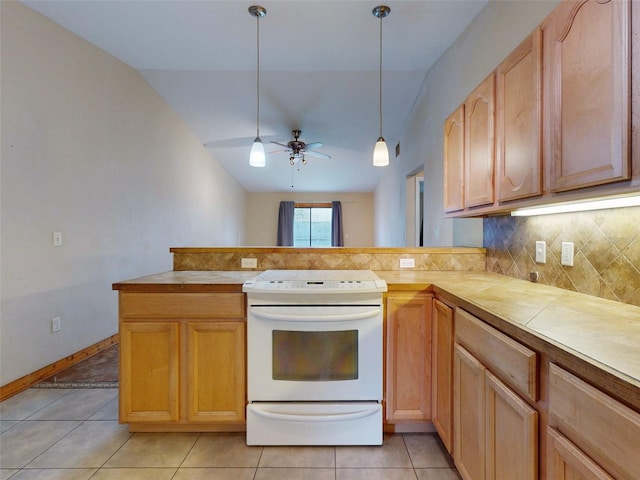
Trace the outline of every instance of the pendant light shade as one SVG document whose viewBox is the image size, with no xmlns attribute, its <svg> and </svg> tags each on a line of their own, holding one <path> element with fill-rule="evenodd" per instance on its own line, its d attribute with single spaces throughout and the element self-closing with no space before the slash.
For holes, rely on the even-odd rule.
<svg viewBox="0 0 640 480">
<path fill-rule="evenodd" d="M 380 34 L 379 57 L 379 137 L 375 145 L 373 156 L 373 166 L 385 166 L 389 165 L 389 155 L 387 146 L 382 134 L 383 127 L 382 112 L 382 28 L 382 19 L 390 14 L 390 7 L 382 5 L 374 8 L 372 12 L 374 16 L 380 19 Z"/>
<path fill-rule="evenodd" d="M 249 160 L 250 166 L 257 167 L 264 167 L 266 164 L 266 156 L 264 146 L 260 138 L 261 137 L 256 137 L 251 147 Z"/>
<path fill-rule="evenodd" d="M 375 145 L 373 156 L 373 166 L 385 166 L 389 165 L 389 154 L 387 146 L 385 141 L 383 137 L 379 137 Z"/>
<path fill-rule="evenodd" d="M 248 8 L 249 13 L 256 18 L 257 32 L 256 36 L 257 48 L 257 80 L 256 85 L 257 97 L 256 120 L 257 127 L 256 136 L 250 151 L 249 162 L 250 166 L 257 167 L 264 167 L 266 164 L 266 156 L 264 146 L 260 138 L 259 126 L 260 116 L 260 45 L 259 24 L 260 18 L 266 16 L 266 9 L 263 7 L 254 5 Z"/>
</svg>

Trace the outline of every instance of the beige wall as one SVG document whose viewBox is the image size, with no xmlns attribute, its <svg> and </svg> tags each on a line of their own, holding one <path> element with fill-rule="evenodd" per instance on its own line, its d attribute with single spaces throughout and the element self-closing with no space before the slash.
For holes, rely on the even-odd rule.
<svg viewBox="0 0 640 480">
<path fill-rule="evenodd" d="M 344 247 L 373 247 L 373 193 L 300 193 L 292 192 L 270 193 L 248 193 L 247 200 L 246 231 L 245 246 L 275 246 L 277 237 L 277 226 L 279 201 L 312 202 L 319 202 L 342 201 L 344 239 Z"/>
<path fill-rule="evenodd" d="M 375 192 L 376 246 L 400 246 L 405 244 L 404 234 L 405 230 L 403 213 L 406 203 L 404 193 L 406 176 L 423 165 L 425 173 L 425 246 L 481 246 L 482 236 L 482 219 L 443 219 L 443 125 L 446 118 L 465 98 L 546 16 L 557 4 L 559 0 L 490 1 L 458 39 L 436 63 L 427 75 L 422 91 L 401 141 L 401 157 L 392 160 Z"/>
<path fill-rule="evenodd" d="M 136 71 L 18 2 L 1 1 L 1 22 L 1 253 L 0 386 L 117 333 L 117 295 L 110 290 L 113 282 L 173 268 L 169 247 L 193 245 L 239 245 L 244 241 L 244 191 L 221 167 L 167 105 Z M 63 247 L 52 247 L 51 232 L 63 232 Z M 62 318 L 62 331 L 50 333 L 51 317 Z"/>
</svg>

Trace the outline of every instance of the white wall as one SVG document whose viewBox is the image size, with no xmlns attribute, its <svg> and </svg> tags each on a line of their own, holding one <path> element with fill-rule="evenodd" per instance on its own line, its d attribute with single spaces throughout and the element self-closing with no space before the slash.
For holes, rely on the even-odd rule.
<svg viewBox="0 0 640 480">
<path fill-rule="evenodd" d="M 402 153 L 399 159 L 393 160 L 375 192 L 375 209 L 376 241 L 378 245 L 404 245 L 404 225 L 398 225 L 405 216 L 397 216 L 398 209 L 404 208 L 404 200 L 397 190 L 404 190 L 406 176 L 420 164 L 424 162 L 425 176 L 425 246 L 482 246 L 482 221 L 478 219 L 444 219 L 443 192 L 443 125 L 446 118 L 465 98 L 546 16 L 560 0 L 529 0 L 515 1 L 493 0 L 486 6 L 456 41 L 435 64 L 427 75 L 422 91 L 401 142 Z M 389 225 L 390 229 L 383 229 L 381 225 Z"/>
<path fill-rule="evenodd" d="M 277 225 L 279 206 L 279 201 L 293 201 L 303 203 L 342 201 L 344 243 L 344 247 L 373 247 L 373 193 L 308 193 L 286 192 L 264 193 L 252 192 L 247 195 L 247 208 L 245 246 L 275 246 L 277 238 Z"/>
<path fill-rule="evenodd" d="M 1 1 L 1 115 L 1 249 L 0 386 L 117 333 L 117 294 L 110 289 L 113 282 L 173 268 L 169 247 L 196 245 L 236 245 L 244 243 L 245 192 L 221 167 L 167 105 L 136 71 L 18 2 Z M 62 331 L 50 333 L 50 318 L 58 316 L 62 318 Z M 63 232 L 63 247 L 52 247 L 51 232 Z"/>
</svg>

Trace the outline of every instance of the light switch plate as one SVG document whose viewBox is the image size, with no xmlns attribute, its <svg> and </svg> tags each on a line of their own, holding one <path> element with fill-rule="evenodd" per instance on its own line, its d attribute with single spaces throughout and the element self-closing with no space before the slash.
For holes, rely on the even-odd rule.
<svg viewBox="0 0 640 480">
<path fill-rule="evenodd" d="M 62 246 L 63 242 L 62 236 L 62 232 L 52 232 L 52 245 L 55 246 Z"/>
<path fill-rule="evenodd" d="M 51 332 L 53 333 L 57 332 L 61 330 L 61 317 L 56 317 L 51 319 Z"/>
<path fill-rule="evenodd" d="M 542 263 L 542 264 L 546 263 L 546 242 L 544 241 L 536 241 L 535 244 L 535 261 L 538 263 Z"/>
<path fill-rule="evenodd" d="M 574 266 L 574 246 L 573 242 L 562 242 L 561 247 L 561 264 L 567 266 Z"/>
</svg>

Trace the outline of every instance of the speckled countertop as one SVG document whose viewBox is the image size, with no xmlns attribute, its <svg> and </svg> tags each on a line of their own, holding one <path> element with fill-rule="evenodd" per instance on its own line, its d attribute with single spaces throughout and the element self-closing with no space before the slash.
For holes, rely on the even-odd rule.
<svg viewBox="0 0 640 480">
<path fill-rule="evenodd" d="M 255 271 L 168 271 L 138 278 L 119 282 L 113 284 L 113 290 L 142 292 L 146 291 L 163 292 L 195 292 L 210 291 L 227 292 L 231 291 L 242 292 L 242 286 L 244 282 L 257 276 L 261 272 Z"/>
<path fill-rule="evenodd" d="M 411 291 L 432 290 L 515 338 L 548 355 L 552 360 L 567 363 L 579 373 L 590 376 L 598 384 L 603 383 L 605 390 L 640 410 L 640 307 L 633 306 L 487 272 L 377 271 L 378 276 L 386 281 L 390 291 Z M 241 292 L 243 282 L 261 273 L 256 271 L 171 271 L 113 284 L 114 290 L 181 292 L 214 291 Z M 599 369 L 594 378 L 587 370 L 590 366 Z"/>
</svg>

